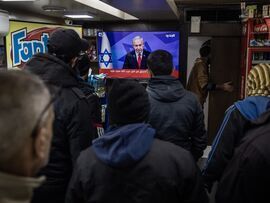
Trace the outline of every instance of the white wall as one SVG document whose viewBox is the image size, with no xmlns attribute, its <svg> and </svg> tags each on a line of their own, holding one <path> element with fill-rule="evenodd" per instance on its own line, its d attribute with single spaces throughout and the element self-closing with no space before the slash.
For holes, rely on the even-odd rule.
<svg viewBox="0 0 270 203">
<path fill-rule="evenodd" d="M 188 37 L 188 45 L 187 62 L 187 78 L 188 80 L 191 71 L 194 64 L 195 59 L 199 57 L 199 50 L 201 46 L 206 40 L 210 39 L 210 37 Z M 205 123 L 206 129 L 208 126 L 208 106 L 209 102 L 208 101 L 208 97 L 204 106 Z"/>
</svg>

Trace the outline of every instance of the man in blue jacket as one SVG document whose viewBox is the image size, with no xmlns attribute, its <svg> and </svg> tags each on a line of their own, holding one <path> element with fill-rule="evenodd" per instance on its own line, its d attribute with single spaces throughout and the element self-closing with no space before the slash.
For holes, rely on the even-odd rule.
<svg viewBox="0 0 270 203">
<path fill-rule="evenodd" d="M 144 87 L 137 82 L 122 80 L 124 81 L 115 80 L 108 95 L 108 107 L 111 126 L 107 132 L 101 137 L 93 141 L 92 147 L 82 152 L 77 161 L 69 187 L 66 198 L 66 203 L 116 202 L 121 203 L 150 203 L 148 202 L 163 203 L 168 202 L 172 203 L 181 202 L 195 203 L 199 202 L 203 203 L 209 201 L 203 188 L 199 171 L 190 153 L 182 148 L 170 143 L 155 139 L 156 132 L 150 125 L 146 123 L 148 116 L 150 106 L 147 93 Z"/>
<path fill-rule="evenodd" d="M 248 91 L 248 97 L 243 100 L 235 102 L 232 106 L 227 109 L 224 119 L 217 134 L 213 143 L 212 148 L 205 166 L 203 172 L 203 176 L 205 181 L 205 185 L 210 192 L 214 181 L 218 181 L 221 179 L 222 175 L 233 155 L 236 147 L 240 145 L 241 141 L 246 135 L 245 133 L 250 127 L 251 122 L 255 120 L 270 107 L 269 89 L 270 89 L 270 64 L 260 64 L 252 68 L 252 69 L 248 75 L 247 81 Z"/>
<path fill-rule="evenodd" d="M 151 53 L 148 58 L 147 62 L 151 76 L 147 89 L 151 106 L 149 118 L 149 122 L 157 131 L 157 137 L 165 141 L 169 141 L 190 151 L 196 161 L 203 155 L 203 151 L 207 145 L 207 136 L 204 124 L 204 115 L 200 103 L 194 94 L 184 89 L 179 80 L 171 76 L 173 68 L 173 59 L 171 54 L 164 50 L 158 50 Z"/>
<path fill-rule="evenodd" d="M 269 192 L 270 178 L 270 150 L 269 146 L 270 140 L 270 127 L 269 123 L 270 117 L 270 111 L 268 110 L 255 120 L 251 121 L 251 128 L 247 131 L 239 146 L 235 150 L 234 154 L 224 171 L 221 180 L 220 180 L 216 194 L 216 203 L 239 203 L 270 202 Z"/>
</svg>

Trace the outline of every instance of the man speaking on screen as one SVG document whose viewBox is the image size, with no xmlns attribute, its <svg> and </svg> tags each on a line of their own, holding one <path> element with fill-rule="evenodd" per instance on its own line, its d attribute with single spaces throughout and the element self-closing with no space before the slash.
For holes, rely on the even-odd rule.
<svg viewBox="0 0 270 203">
<path fill-rule="evenodd" d="M 144 49 L 144 41 L 142 37 L 141 36 L 137 36 L 133 38 L 132 43 L 134 50 L 130 52 L 126 55 L 125 60 L 123 67 L 123 69 L 147 69 L 146 60 L 150 53 L 150 52 Z"/>
</svg>

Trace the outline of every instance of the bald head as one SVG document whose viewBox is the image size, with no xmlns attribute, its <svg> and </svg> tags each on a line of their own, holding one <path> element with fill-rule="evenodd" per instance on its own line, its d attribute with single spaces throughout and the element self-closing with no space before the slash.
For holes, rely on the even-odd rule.
<svg viewBox="0 0 270 203">
<path fill-rule="evenodd" d="M 8 164 L 21 156 L 25 147 L 35 138 L 31 138 L 31 134 L 36 125 L 47 125 L 46 123 L 50 113 L 53 111 L 49 107 L 40 120 L 40 115 L 50 100 L 50 95 L 48 90 L 42 81 L 38 77 L 23 71 L 0 71 L 0 83 L 1 81 L 0 90 L 0 130 L 0 165 Z"/>
</svg>

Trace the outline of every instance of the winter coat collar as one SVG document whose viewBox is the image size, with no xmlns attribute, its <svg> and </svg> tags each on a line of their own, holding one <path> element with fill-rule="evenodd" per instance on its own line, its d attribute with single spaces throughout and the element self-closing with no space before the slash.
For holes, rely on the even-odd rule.
<svg viewBox="0 0 270 203">
<path fill-rule="evenodd" d="M 151 78 L 148 85 L 147 90 L 150 96 L 151 97 L 162 102 L 173 102 L 177 101 L 183 97 L 186 93 L 186 92 L 180 81 L 172 76 L 167 75 L 165 76 L 156 76 Z"/>
<path fill-rule="evenodd" d="M 45 177 L 34 178 L 28 177 L 22 177 L 0 172 L 0 202 L 3 203 L 26 203 L 30 202 L 32 195 L 33 190 L 38 187 L 45 181 Z"/>
<path fill-rule="evenodd" d="M 49 54 L 40 53 L 35 55 L 26 63 L 26 64 L 24 68 L 37 75 L 46 83 L 53 85 L 64 87 L 74 87 L 78 86 L 78 79 L 75 72 L 72 70 L 70 66 L 63 61 L 54 56 Z"/>
</svg>

